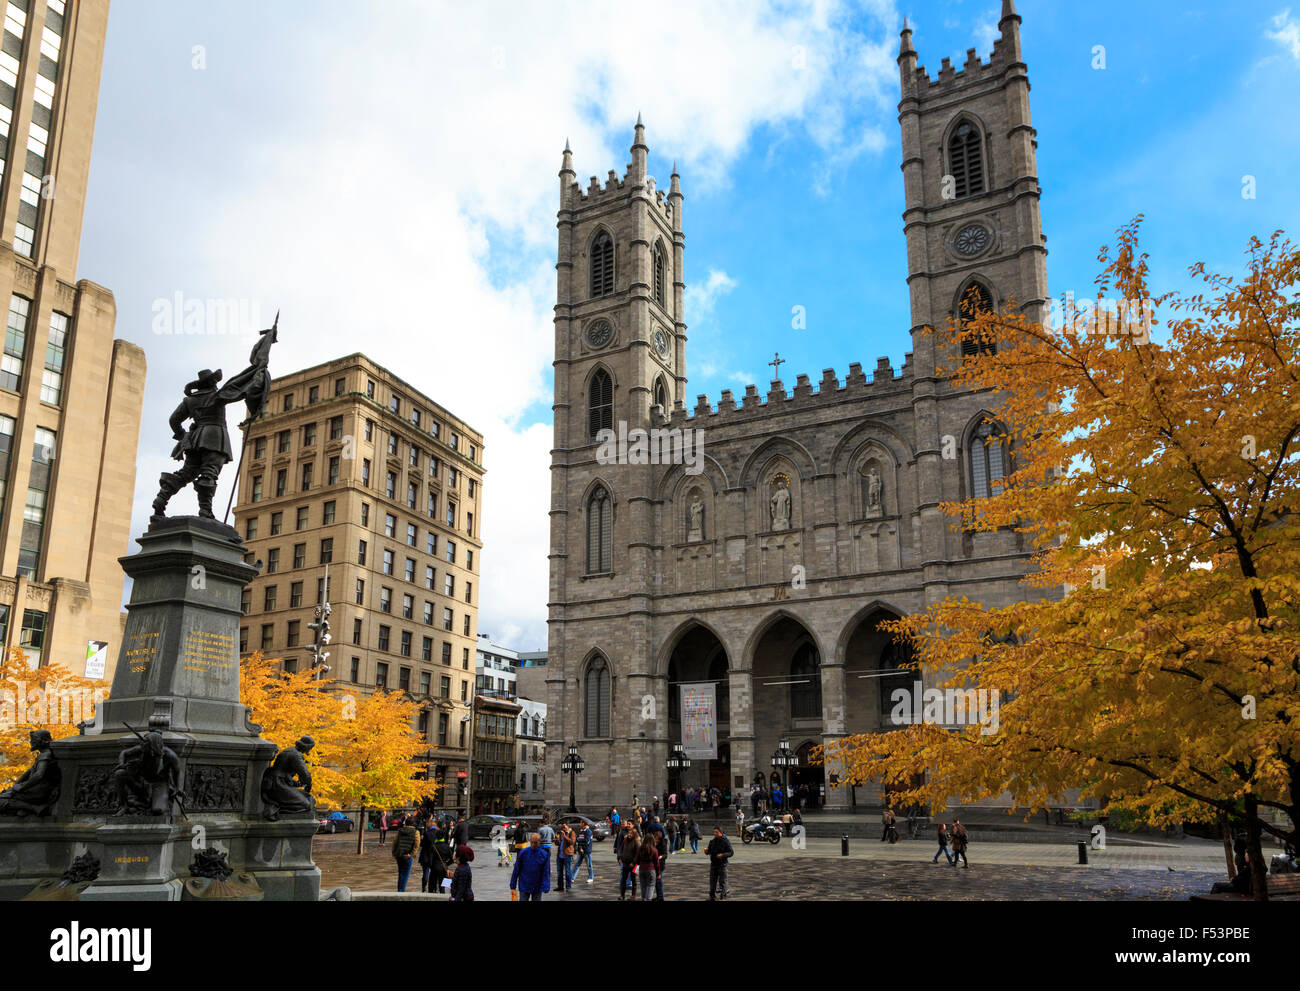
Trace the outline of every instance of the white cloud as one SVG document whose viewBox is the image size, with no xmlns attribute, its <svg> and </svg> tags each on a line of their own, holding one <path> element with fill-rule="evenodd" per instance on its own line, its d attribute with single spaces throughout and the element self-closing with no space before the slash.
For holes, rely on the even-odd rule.
<svg viewBox="0 0 1300 991">
<path fill-rule="evenodd" d="M 120 246 L 159 282 L 133 300 L 119 296 L 120 335 L 146 346 L 150 366 L 134 525 L 142 529 L 170 443 L 163 422 L 195 368 L 224 366 L 232 374 L 251 342 L 226 338 L 180 341 L 132 333 L 153 297 L 229 285 L 260 302 L 263 315 L 284 310 L 272 371 L 282 373 L 362 350 L 486 434 L 480 625 L 499 642 L 528 649 L 545 644 L 549 529 L 550 379 L 558 170 L 565 136 L 572 142 L 579 179 L 626 169 L 636 113 L 642 112 L 661 187 L 674 157 L 689 195 L 732 181 L 729 170 L 759 127 L 802 129 L 824 157 L 823 185 L 857 156 L 881 150 L 885 133 L 862 115 L 892 121 L 898 20 L 892 2 L 832 0 L 767 5 L 745 0 L 661 5 L 652 18 L 638 5 L 519 4 L 505 17 L 493 4 L 387 2 L 382 17 L 333 18 L 322 13 L 283 41 L 277 78 L 296 80 L 294 92 L 269 98 L 258 86 L 258 51 L 211 42 L 208 75 L 231 88 L 210 111 L 220 117 L 240 100 L 239 129 L 221 145 L 220 163 L 194 160 L 193 146 L 180 138 L 143 147 L 128 168 L 141 177 L 187 175 L 189 182 L 159 181 L 150 208 L 176 217 L 194 262 L 178 287 L 165 239 L 145 238 Z M 737 285 L 726 272 L 715 270 L 687 291 L 687 321 L 706 328 L 718 299 Z M 192 511 L 189 494 L 177 498 L 174 512 Z M 110 43 L 128 45 L 132 40 L 116 32 Z M 218 499 L 222 509 L 234 467 Z"/>
<path fill-rule="evenodd" d="M 1300 62 L 1300 21 L 1295 20 L 1292 16 L 1290 8 L 1286 8 L 1272 18 L 1273 30 L 1266 32 L 1267 37 L 1288 49 L 1293 58 Z"/>
</svg>

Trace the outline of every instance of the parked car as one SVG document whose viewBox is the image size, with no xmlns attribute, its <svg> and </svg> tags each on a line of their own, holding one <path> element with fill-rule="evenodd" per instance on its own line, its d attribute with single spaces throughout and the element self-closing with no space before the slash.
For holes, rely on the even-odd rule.
<svg viewBox="0 0 1300 991">
<path fill-rule="evenodd" d="M 511 835 L 518 819 L 496 814 L 473 815 L 467 819 L 469 835 L 470 839 L 487 839 L 491 837 L 493 827 L 499 825 L 507 831 L 507 835 Z"/>
<path fill-rule="evenodd" d="M 355 827 L 355 821 L 341 811 L 333 811 L 318 817 L 318 833 L 351 832 Z"/>
<path fill-rule="evenodd" d="M 556 826 L 567 823 L 579 833 L 583 827 L 589 825 L 592 830 L 594 841 L 602 841 L 610 835 L 610 831 L 606 822 L 594 820 L 584 815 L 572 813 L 561 815 L 556 822 Z"/>
</svg>

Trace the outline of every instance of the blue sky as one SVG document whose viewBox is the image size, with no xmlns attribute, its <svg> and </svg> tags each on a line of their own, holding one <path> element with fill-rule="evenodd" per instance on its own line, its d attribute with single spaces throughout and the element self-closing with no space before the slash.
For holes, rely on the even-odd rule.
<svg viewBox="0 0 1300 991">
<path fill-rule="evenodd" d="M 889 355 L 897 368 L 909 346 L 895 59 L 903 14 L 909 17 L 921 63 L 934 73 L 945 55 L 959 66 L 972 45 L 987 59 L 1001 3 L 978 0 L 669 4 L 437 4 L 410 0 L 171 3 L 113 0 L 79 273 L 114 290 L 118 307 L 117 335 L 144 346 L 150 364 L 133 529 L 140 530 L 170 443 L 164 417 L 196 368 L 241 365 L 255 330 L 176 337 L 152 332 L 157 299 L 238 298 L 259 309 L 262 325 L 284 310 L 275 370 L 288 371 L 362 349 L 486 433 L 480 630 L 519 650 L 544 646 L 555 214 L 561 148 L 571 139 L 579 179 L 625 169 L 637 112 L 647 124 L 651 171 L 664 186 L 676 160 L 685 193 L 689 397 L 757 383 L 765 393 L 773 351 L 781 351 L 785 382 Z M 1186 267 L 1196 261 L 1237 272 L 1249 236 L 1299 230 L 1300 1 L 1221 4 L 1020 1 L 1052 292 L 1089 292 L 1099 247 L 1140 211 L 1156 289 L 1187 287 Z M 792 306 L 806 307 L 807 329 L 790 329 Z M 1245 175 L 1255 176 L 1256 198 L 1242 199 Z"/>
</svg>

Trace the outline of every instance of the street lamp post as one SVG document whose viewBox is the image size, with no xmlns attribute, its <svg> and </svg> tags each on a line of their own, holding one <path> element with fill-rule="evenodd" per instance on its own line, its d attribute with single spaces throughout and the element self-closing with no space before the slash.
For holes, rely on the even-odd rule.
<svg viewBox="0 0 1300 991">
<path fill-rule="evenodd" d="M 585 763 L 578 753 L 576 744 L 571 744 L 561 763 L 561 772 L 570 774 L 570 795 L 568 812 L 577 813 L 575 796 L 576 780 L 576 774 L 585 771 Z"/>
<path fill-rule="evenodd" d="M 670 786 L 675 791 L 679 791 L 681 786 L 680 777 L 682 771 L 690 768 L 692 762 L 685 753 L 681 742 L 675 742 L 671 752 L 665 762 L 665 768 L 669 776 Z M 674 775 L 677 779 L 674 787 Z"/>
<path fill-rule="evenodd" d="M 772 754 L 771 761 L 774 771 L 780 770 L 785 772 L 799 766 L 799 760 L 798 755 L 790 750 L 788 738 L 781 738 L 777 751 Z M 783 791 L 788 802 L 789 795 L 789 784 L 788 773 L 782 773 Z"/>
<path fill-rule="evenodd" d="M 466 816 L 467 820 L 473 813 L 472 799 L 473 781 L 473 762 L 475 727 L 475 707 L 477 696 L 477 688 L 471 696 L 469 715 L 461 718 L 463 722 L 468 722 L 469 726 L 467 754 L 466 801 Z"/>
</svg>

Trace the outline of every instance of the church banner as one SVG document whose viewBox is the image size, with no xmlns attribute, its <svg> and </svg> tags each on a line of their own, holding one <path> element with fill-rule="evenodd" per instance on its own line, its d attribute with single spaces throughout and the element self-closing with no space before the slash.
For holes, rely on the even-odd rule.
<svg viewBox="0 0 1300 991">
<path fill-rule="evenodd" d="M 686 756 L 692 759 L 717 759 L 716 698 L 716 684 L 711 682 L 680 684 L 681 740 Z"/>
</svg>

